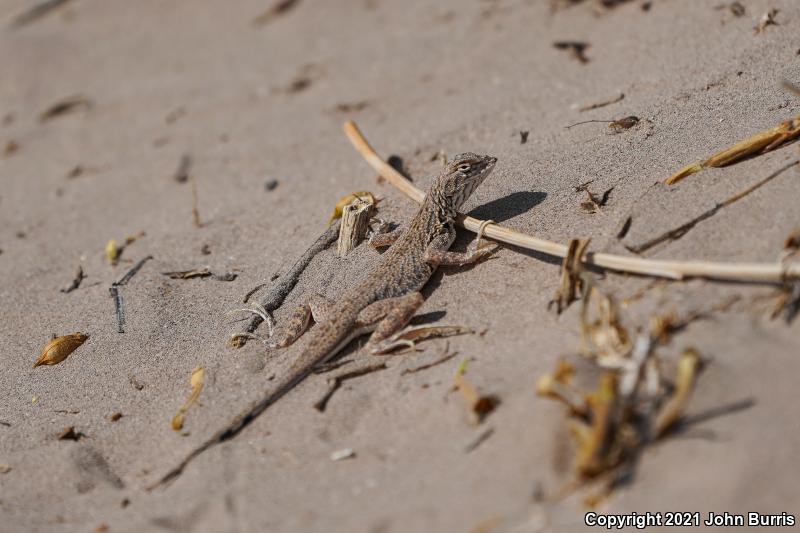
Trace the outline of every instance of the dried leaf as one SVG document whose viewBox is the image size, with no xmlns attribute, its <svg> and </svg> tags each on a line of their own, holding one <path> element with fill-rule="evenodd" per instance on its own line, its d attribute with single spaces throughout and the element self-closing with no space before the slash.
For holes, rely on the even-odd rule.
<svg viewBox="0 0 800 533">
<path fill-rule="evenodd" d="M 337 202 L 328 222 L 329 225 L 335 220 L 341 217 L 345 207 L 356 200 L 361 200 L 374 205 L 377 203 L 373 194 L 368 191 L 357 191 L 342 197 Z"/>
<path fill-rule="evenodd" d="M 180 431 L 183 427 L 186 412 L 197 400 L 203 388 L 205 379 L 205 369 L 201 366 L 197 366 L 192 372 L 190 379 L 190 383 L 192 390 L 190 395 L 186 402 L 181 406 L 178 412 L 173 418 L 171 424 L 173 430 Z"/>
<path fill-rule="evenodd" d="M 9 472 L 13 469 L 12 468 L 10 465 L 6 464 L 0 464 L 0 474 L 4 474 Z"/>
<path fill-rule="evenodd" d="M 78 332 L 71 334 L 53 338 L 44 348 L 40 356 L 34 364 L 33 367 L 44 365 L 55 365 L 65 360 L 70 354 L 84 343 L 90 337 L 86 334 Z"/>
</svg>

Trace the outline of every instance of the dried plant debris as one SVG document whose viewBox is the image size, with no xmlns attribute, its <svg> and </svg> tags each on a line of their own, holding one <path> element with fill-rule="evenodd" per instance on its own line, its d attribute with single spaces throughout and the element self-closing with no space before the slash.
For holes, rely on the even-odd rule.
<svg viewBox="0 0 800 533">
<path fill-rule="evenodd" d="M 750 157 L 760 155 L 773 150 L 800 137 L 800 115 L 793 119 L 785 121 L 775 127 L 756 134 L 718 153 L 703 161 L 690 164 L 683 168 L 663 182 L 669 186 L 676 183 L 688 176 L 710 167 L 714 168 L 732 165 Z"/>
<path fill-rule="evenodd" d="M 336 105 L 334 109 L 339 112 L 344 113 L 353 113 L 361 111 L 370 105 L 370 103 L 367 99 L 349 103 L 340 103 Z"/>
<path fill-rule="evenodd" d="M 80 284 L 86 276 L 85 275 L 81 265 L 79 265 L 76 270 L 73 280 L 69 286 L 65 288 L 60 289 L 60 292 L 65 293 L 69 293 L 79 288 Z"/>
<path fill-rule="evenodd" d="M 522 131 L 519 131 L 520 140 L 520 144 L 526 144 L 529 136 L 529 131 L 520 130 Z"/>
<path fill-rule="evenodd" d="M 328 388 L 324 394 L 312 405 L 318 412 L 324 412 L 330 400 L 335 393 L 341 386 L 343 382 L 361 376 L 378 371 L 383 370 L 387 368 L 384 361 L 375 362 L 370 359 L 362 359 L 354 369 L 344 369 L 344 371 L 328 379 Z"/>
<path fill-rule="evenodd" d="M 355 458 L 356 454 L 354 450 L 350 448 L 346 448 L 339 450 L 335 451 L 330 454 L 330 459 L 334 462 L 352 458 Z"/>
<path fill-rule="evenodd" d="M 458 351 L 450 352 L 449 349 L 449 343 L 446 343 L 445 347 L 443 351 L 442 355 L 435 360 L 430 363 L 425 364 L 412 368 L 405 369 L 401 372 L 401 376 L 418 372 L 437 366 L 443 363 L 452 359 L 458 355 Z"/>
<path fill-rule="evenodd" d="M 0 474 L 5 474 L 11 471 L 12 469 L 12 467 L 10 465 L 6 464 L 0 464 Z"/>
<path fill-rule="evenodd" d="M 78 441 L 86 437 L 86 435 L 80 431 L 76 430 L 74 426 L 69 426 L 60 432 L 56 437 L 57 440 L 63 441 L 65 440 Z"/>
<path fill-rule="evenodd" d="M 195 278 L 207 278 L 209 277 L 218 281 L 232 281 L 236 279 L 238 275 L 233 272 L 228 272 L 221 274 L 214 274 L 208 266 L 200 268 L 181 271 L 162 272 L 162 274 L 172 279 L 179 279 L 183 280 Z"/>
<path fill-rule="evenodd" d="M 82 109 L 86 110 L 91 107 L 91 102 L 87 97 L 80 95 L 74 95 L 63 99 L 53 104 L 40 114 L 39 117 L 40 122 L 44 122 L 63 115 Z"/>
<path fill-rule="evenodd" d="M 124 416 L 121 412 L 113 412 L 109 417 L 110 422 L 115 422 L 119 420 Z"/>
<path fill-rule="evenodd" d="M 46 344 L 40 356 L 34 364 L 33 368 L 44 365 L 54 365 L 63 361 L 89 338 L 89 335 L 79 332 L 71 334 L 57 337 L 54 336 L 52 340 Z"/>
<path fill-rule="evenodd" d="M 474 423 L 479 424 L 500 404 L 500 400 L 498 396 L 479 393 L 475 386 L 468 381 L 465 376 L 468 364 L 468 360 L 464 360 L 458 367 L 455 377 L 455 386 L 457 390 L 461 392 L 463 398 L 468 408 Z"/>
<path fill-rule="evenodd" d="M 603 100 L 578 107 L 578 112 L 584 112 L 604 107 L 621 101 L 625 98 L 625 94 L 621 92 L 616 95 L 608 99 Z"/>
<path fill-rule="evenodd" d="M 198 400 L 203 388 L 205 380 L 205 369 L 201 366 L 197 366 L 192 372 L 190 379 L 191 392 L 190 395 L 184 404 L 179 408 L 178 412 L 173 418 L 171 422 L 172 429 L 175 431 L 181 431 L 183 428 L 186 414 L 189 408 Z"/>
<path fill-rule="evenodd" d="M 118 281 L 113 283 L 109 289 L 110 295 L 114 301 L 118 328 L 117 327 L 118 333 L 124 333 L 124 328 L 125 320 L 123 298 L 119 290 L 122 286 L 126 285 L 148 260 L 152 259 L 154 257 L 148 255 L 136 264 Z"/>
<path fill-rule="evenodd" d="M 646 359 L 650 364 L 626 385 L 626 376 L 619 371 L 609 370 L 601 372 L 595 389 L 587 392 L 577 391 L 570 382 L 571 372 L 563 372 L 563 361 L 554 375 L 543 376 L 537 385 L 537 393 L 567 404 L 570 432 L 576 445 L 574 468 L 579 486 L 595 479 L 608 482 L 601 495 L 605 496 L 631 473 L 644 447 L 665 436 L 680 422 L 693 389 L 701 366 L 698 351 L 689 347 L 679 357 L 674 387 L 662 387 L 659 368 L 654 359 Z M 595 495 L 586 498 L 586 504 L 592 506 L 599 502 Z"/>
<path fill-rule="evenodd" d="M 575 188 L 575 192 L 586 192 L 587 198 L 579 204 L 583 210 L 591 214 L 600 212 L 602 207 L 606 205 L 614 188 L 614 186 L 604 191 L 602 194 L 598 195 L 592 192 L 589 188 L 589 185 L 595 180 L 591 180 Z"/>
<path fill-rule="evenodd" d="M 582 263 L 582 259 L 591 239 L 572 239 L 568 246 L 568 252 L 562 263 L 561 272 L 561 281 L 559 289 L 553 299 L 548 303 L 548 308 L 555 304 L 557 314 L 562 314 L 560 313 L 576 300 L 583 289 L 584 283 L 582 275 L 585 269 Z"/>
<path fill-rule="evenodd" d="M 181 158 L 177 169 L 173 176 L 174 180 L 179 183 L 186 183 L 189 179 L 192 160 L 190 154 L 184 154 Z"/>
<path fill-rule="evenodd" d="M 203 225 L 200 218 L 198 204 L 199 206 L 197 187 L 196 180 L 193 174 L 189 174 L 191 190 L 192 202 L 192 216 L 193 224 L 195 228 L 201 228 Z"/>
<path fill-rule="evenodd" d="M 774 25 L 778 25 L 775 19 L 779 11 L 778 9 L 771 8 L 760 17 L 758 24 L 754 28 L 754 33 L 757 34 L 763 33 L 765 29 L 769 26 Z"/>
<path fill-rule="evenodd" d="M 378 203 L 374 195 L 368 191 L 357 191 L 344 196 L 339 199 L 336 204 L 328 222 L 330 224 L 342 216 L 344 208 L 354 202 L 359 200 L 365 202 L 374 206 Z"/>
<path fill-rule="evenodd" d="M 579 41 L 557 41 L 553 43 L 554 48 L 561 50 L 569 51 L 571 56 L 572 57 L 580 62 L 580 63 L 585 64 L 589 62 L 589 58 L 585 54 L 586 50 L 591 46 L 588 43 Z"/>
<path fill-rule="evenodd" d="M 67 3 L 70 0 L 38 0 L 29 8 L 14 18 L 11 24 L 11 28 L 18 28 L 31 23 L 43 17 L 57 8 Z"/>
<path fill-rule="evenodd" d="M 750 194 L 768 183 L 788 170 L 800 164 L 800 160 L 793 160 L 783 166 L 774 172 L 717 204 L 713 207 L 681 225 L 639 244 L 624 246 L 630 251 L 637 254 L 642 253 L 664 242 L 677 240 L 685 235 L 699 223 L 710 218 L 726 207 L 727 207 Z"/>
<path fill-rule="evenodd" d="M 269 179 L 264 183 L 264 187 L 267 192 L 270 192 L 274 190 L 278 187 L 279 183 L 280 182 L 276 179 Z"/>
<path fill-rule="evenodd" d="M 366 236 L 374 210 L 374 204 L 360 199 L 356 199 L 343 208 L 340 224 L 340 230 L 337 245 L 336 255 L 343 258 L 347 255 L 361 243 Z"/>
<path fill-rule="evenodd" d="M 124 250 L 129 246 L 146 235 L 144 231 L 140 231 L 139 233 L 126 237 L 124 241 L 121 245 L 113 238 L 108 241 L 105 248 L 105 256 L 109 264 L 114 265 L 118 264 L 119 261 Z"/>
<path fill-rule="evenodd" d="M 725 10 L 729 11 L 732 15 L 738 18 L 743 16 L 747 13 L 745 7 L 740 1 L 736 1 L 725 4 L 716 5 L 714 9 L 719 10 Z"/>
<path fill-rule="evenodd" d="M 279 16 L 287 14 L 290 10 L 297 6 L 300 0 L 278 0 L 274 5 L 264 12 L 256 17 L 252 21 L 255 26 L 262 26 L 270 22 Z"/>
</svg>

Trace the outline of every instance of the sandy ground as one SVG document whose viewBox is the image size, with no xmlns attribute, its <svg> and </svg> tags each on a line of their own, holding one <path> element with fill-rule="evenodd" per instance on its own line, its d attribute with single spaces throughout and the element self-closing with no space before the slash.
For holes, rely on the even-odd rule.
<svg viewBox="0 0 800 533">
<path fill-rule="evenodd" d="M 563 406 L 535 396 L 534 381 L 580 347 L 577 305 L 558 316 L 546 308 L 559 283 L 559 261 L 508 247 L 472 269 L 445 269 L 432 281 L 422 313 L 437 313 L 441 323 L 466 325 L 486 333 L 450 339 L 460 356 L 423 372 L 400 374 L 439 357 L 445 341 L 428 342 L 421 353 L 390 358 L 387 369 L 346 383 L 323 414 L 310 407 L 325 388 L 325 376 L 315 375 L 267 411 L 234 440 L 205 453 L 168 489 L 151 494 L 143 490 L 262 391 L 303 346 L 268 356 L 256 342 L 238 351 L 226 347 L 226 337 L 240 327 L 225 317 L 250 288 L 284 271 L 323 229 L 334 200 L 351 191 L 367 189 L 384 198 L 381 216 L 402 223 L 415 206 L 371 171 L 340 133 L 343 121 L 355 118 L 384 156 L 397 155 L 420 186 L 439 167 L 435 153 L 481 152 L 499 157 L 498 168 L 468 203 L 475 214 L 551 240 L 592 237 L 592 249 L 619 252 L 699 213 L 797 157 L 797 144 L 725 169 L 707 171 L 672 188 L 654 185 L 678 168 L 800 112 L 800 100 L 780 88 L 780 79 L 800 80 L 800 6 L 793 0 L 748 0 L 744 17 L 712 1 L 654 0 L 648 12 L 636 0 L 598 14 L 592 1 L 554 12 L 546 1 L 476 1 L 302 0 L 259 27 L 252 22 L 272 1 L 186 2 L 76 0 L 21 28 L 8 27 L 29 2 L 2 0 L 0 39 L 0 148 L 17 144 L 0 155 L 0 462 L 11 469 L 0 475 L 0 531 L 353 531 L 574 531 L 583 527 L 583 493 L 540 503 L 571 479 Z M 800 425 L 796 409 L 800 320 L 790 325 L 767 317 L 774 288 L 693 280 L 652 285 L 648 279 L 609 274 L 604 282 L 620 300 L 648 288 L 629 314 L 634 324 L 645 325 L 651 312 L 700 310 L 739 295 L 736 305 L 688 327 L 663 352 L 670 359 L 692 344 L 710 361 L 688 409 L 690 416 L 744 404 L 645 451 L 632 482 L 614 493 L 601 507 L 602 511 L 800 512 Z M 800 182 L 795 169 L 701 223 L 680 239 L 646 253 L 654 258 L 774 262 L 788 233 L 798 225 Z M 346 260 L 320 254 L 278 314 L 278 321 L 311 290 L 334 296 L 380 256 L 361 247 Z M 450 391 L 456 366 L 470 358 L 469 379 L 503 401 L 481 426 L 471 424 L 462 400 Z M 52 333 L 89 332 L 91 339 L 58 366 L 30 368 Z M 210 379 L 186 420 L 186 437 L 172 431 L 169 421 L 189 393 L 188 375 L 202 364 Z M 147 254 L 154 256 L 124 288 L 126 332 L 119 335 L 108 287 Z M 204 266 L 240 274 L 234 282 L 169 279 L 160 273 Z M 203 227 L 192 226 L 190 185 L 173 180 L 182 154 L 190 154 Z M 596 192 L 615 187 L 601 214 L 586 213 L 575 187 L 591 179 Z M 620 118 L 628 114 L 644 119 L 637 127 L 614 136 L 603 123 L 564 128 L 581 120 Z M 81 94 L 92 104 L 43 122 L 38 115 L 55 102 Z M 142 231 L 147 235 L 126 248 L 118 267 L 105 263 L 104 245 Z M 561 39 L 590 42 L 585 65 L 551 44 Z M 755 35 L 756 20 L 770 8 L 778 8 L 776 24 Z M 623 92 L 622 102 L 581 113 L 576 108 Z M 79 263 L 88 276 L 77 291 L 63 293 Z M 495 433 L 469 454 L 463 448 L 489 426 Z M 78 442 L 55 439 L 69 425 L 86 435 Z M 629 214 L 634 222 L 622 243 L 615 234 Z M 334 463 L 329 454 L 347 447 L 357 454 Z"/>
</svg>

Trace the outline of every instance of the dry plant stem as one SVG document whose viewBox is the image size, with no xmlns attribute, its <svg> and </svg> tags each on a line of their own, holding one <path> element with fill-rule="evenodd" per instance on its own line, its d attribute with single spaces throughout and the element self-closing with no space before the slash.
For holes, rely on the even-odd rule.
<svg viewBox="0 0 800 533">
<path fill-rule="evenodd" d="M 699 223 L 710 218 L 722 209 L 745 197 L 781 174 L 800 163 L 800 160 L 793 160 L 774 172 L 750 186 L 740 191 L 701 214 L 678 227 L 663 233 L 658 236 L 638 245 L 627 247 L 630 251 L 636 253 L 642 253 L 665 241 L 678 239 L 684 235 Z"/>
<path fill-rule="evenodd" d="M 292 267 L 291 269 L 279 277 L 276 283 L 260 303 L 270 313 L 278 309 L 296 284 L 300 276 L 317 254 L 326 248 L 337 239 L 339 232 L 339 224 L 331 224 L 303 254 Z M 264 320 L 261 316 L 255 314 L 243 331 L 244 335 L 237 335 L 232 338 L 230 344 L 237 348 L 243 346 L 247 340 L 247 335 L 252 334 Z"/>
<path fill-rule="evenodd" d="M 358 245 L 365 238 L 373 206 L 368 202 L 357 198 L 343 209 L 340 225 L 340 229 L 337 244 L 337 256 L 344 257 Z"/>
<path fill-rule="evenodd" d="M 615 254 L 588 252 L 582 260 L 584 264 L 621 272 L 675 279 L 694 277 L 756 283 L 776 283 L 791 279 L 800 278 L 800 265 L 782 265 L 778 262 L 770 263 L 727 263 L 700 261 L 656 260 L 621 256 Z M 381 158 L 369 144 L 354 122 L 350 121 L 344 124 L 345 133 L 370 166 L 397 188 L 416 202 L 422 202 L 424 194 Z M 569 248 L 565 245 L 517 232 L 496 224 L 490 224 L 485 229 L 485 237 L 549 255 L 564 258 L 567 254 Z M 483 221 L 468 216 L 460 215 L 458 223 L 476 234 Z"/>
</svg>

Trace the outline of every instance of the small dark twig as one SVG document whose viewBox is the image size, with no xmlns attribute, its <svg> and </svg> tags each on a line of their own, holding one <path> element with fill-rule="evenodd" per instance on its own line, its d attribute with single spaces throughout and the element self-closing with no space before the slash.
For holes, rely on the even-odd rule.
<svg viewBox="0 0 800 533">
<path fill-rule="evenodd" d="M 136 264 L 118 281 L 113 283 L 109 289 L 110 295 L 114 300 L 117 319 L 118 333 L 124 333 L 124 326 L 125 320 L 123 298 L 119 291 L 119 287 L 126 285 L 130 280 L 141 268 L 147 261 L 153 258 L 153 256 L 148 255 Z"/>
<path fill-rule="evenodd" d="M 316 255 L 337 240 L 339 232 L 339 223 L 334 223 L 325 230 L 288 271 L 279 277 L 277 282 L 262 300 L 261 304 L 269 314 L 278 309 L 296 284 L 300 276 Z M 237 348 L 245 345 L 247 339 L 246 335 L 254 333 L 263 320 L 262 316 L 254 315 L 243 331 L 244 335 L 236 335 L 230 344 Z"/>
<path fill-rule="evenodd" d="M 63 293 L 68 293 L 78 289 L 83 279 L 86 277 L 83 271 L 82 266 L 79 265 L 77 269 L 73 280 L 69 286 L 65 288 L 59 289 Z"/>
</svg>

